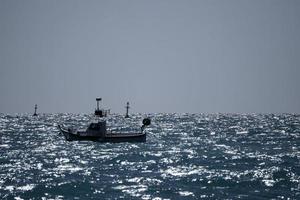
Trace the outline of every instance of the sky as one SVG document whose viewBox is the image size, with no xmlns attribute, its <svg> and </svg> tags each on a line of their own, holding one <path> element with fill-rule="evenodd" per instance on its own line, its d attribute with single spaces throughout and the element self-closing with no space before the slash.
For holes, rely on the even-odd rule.
<svg viewBox="0 0 300 200">
<path fill-rule="evenodd" d="M 38 113 L 92 113 L 96 105 L 95 97 L 102 97 L 102 107 L 110 108 L 112 113 L 125 113 L 125 105 L 128 100 L 131 106 L 130 113 L 300 113 L 300 0 L 170 0 L 86 0 L 53 0 L 49 1 L 31 0 L 0 0 L 0 113 L 30 113 L 34 111 L 34 105 L 38 103 Z"/>
</svg>

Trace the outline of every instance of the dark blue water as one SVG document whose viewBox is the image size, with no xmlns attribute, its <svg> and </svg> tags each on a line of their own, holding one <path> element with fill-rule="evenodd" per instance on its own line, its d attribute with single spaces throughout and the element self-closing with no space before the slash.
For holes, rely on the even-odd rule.
<svg viewBox="0 0 300 200">
<path fill-rule="evenodd" d="M 224 114 L 151 114 L 152 124 L 149 128 L 146 143 L 131 143 L 107 144 L 84 141 L 78 142 L 67 142 L 58 132 L 56 126 L 60 123 L 75 127 L 79 126 L 83 127 L 90 119 L 90 115 L 58 114 L 50 114 L 34 117 L 27 115 L 12 116 L 0 114 L 0 195 L 1 199 L 152 199 L 198 199 L 202 198 L 219 199 L 300 199 L 300 115 L 284 114 L 277 115 L 273 114 L 262 115 Z M 138 130 L 142 119 L 145 115 L 136 115 L 127 121 L 122 116 L 114 115 L 107 121 L 111 128 L 126 131 Z"/>
</svg>

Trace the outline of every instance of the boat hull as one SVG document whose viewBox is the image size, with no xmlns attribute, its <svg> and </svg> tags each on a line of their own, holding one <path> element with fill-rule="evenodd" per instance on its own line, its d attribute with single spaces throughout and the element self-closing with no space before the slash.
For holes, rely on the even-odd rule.
<svg viewBox="0 0 300 200">
<path fill-rule="evenodd" d="M 66 130 L 62 129 L 59 125 L 59 129 L 60 131 L 64 136 L 67 141 L 85 141 L 104 142 L 114 143 L 125 142 L 135 142 L 133 143 L 140 142 L 146 142 L 146 134 L 145 132 L 141 133 L 127 134 L 117 133 L 119 134 L 108 134 L 103 137 L 97 136 L 83 136 L 75 134 L 68 130 Z"/>
</svg>

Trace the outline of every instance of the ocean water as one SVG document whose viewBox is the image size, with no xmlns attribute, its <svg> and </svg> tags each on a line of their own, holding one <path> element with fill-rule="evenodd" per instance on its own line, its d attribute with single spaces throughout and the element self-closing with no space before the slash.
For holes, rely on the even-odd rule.
<svg viewBox="0 0 300 200">
<path fill-rule="evenodd" d="M 300 115 L 290 114 L 150 114 L 146 115 L 138 114 L 134 115 L 128 120 L 119 115 L 113 115 L 107 120 L 111 130 L 132 131 L 139 130 L 143 117 L 147 116 L 152 118 L 152 125 L 147 129 L 147 143 L 99 143 L 87 141 L 67 142 L 55 127 L 59 124 L 74 127 L 84 127 L 91 119 L 91 115 L 57 114 L 45 114 L 35 117 L 25 114 L 16 116 L 0 114 L 0 199 L 202 199 L 300 199 Z"/>
</svg>

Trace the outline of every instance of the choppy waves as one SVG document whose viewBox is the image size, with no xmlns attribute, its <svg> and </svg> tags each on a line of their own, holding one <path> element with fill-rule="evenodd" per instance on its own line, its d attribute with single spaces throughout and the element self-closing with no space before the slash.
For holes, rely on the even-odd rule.
<svg viewBox="0 0 300 200">
<path fill-rule="evenodd" d="M 258 199 L 283 198 L 300 199 L 300 115 L 284 114 L 279 115 L 271 114 L 263 115 L 247 114 L 151 114 L 152 124 L 148 130 L 147 143 L 121 143 L 117 144 L 88 142 L 67 142 L 58 133 L 56 126 L 61 123 L 74 127 L 84 127 L 90 119 L 90 115 L 58 114 L 47 114 L 36 117 L 29 115 L 23 115 L 13 116 L 0 114 L 0 154 L 0 198 L 5 199 L 111 199 L 197 199 L 201 198 L 228 199 Z M 133 131 L 139 129 L 143 115 L 134 115 L 129 120 L 117 115 L 112 115 L 108 122 L 111 130 Z"/>
</svg>

